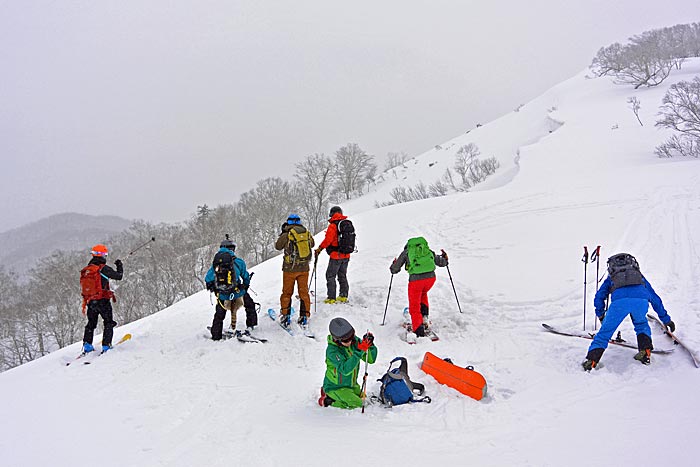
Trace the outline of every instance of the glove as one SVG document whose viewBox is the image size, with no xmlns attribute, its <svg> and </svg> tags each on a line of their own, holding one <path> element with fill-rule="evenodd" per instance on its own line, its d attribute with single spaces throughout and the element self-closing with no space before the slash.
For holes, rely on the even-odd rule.
<svg viewBox="0 0 700 467">
<path fill-rule="evenodd" d="M 441 249 L 441 254 L 442 252 L 441 256 L 446 260 L 448 260 L 448 256 L 444 249 Z"/>
<path fill-rule="evenodd" d="M 373 343 L 374 339 L 374 337 L 372 333 L 371 332 L 367 332 L 363 337 L 362 341 L 364 342 L 365 341 L 369 342 L 370 346 Z"/>
<path fill-rule="evenodd" d="M 598 316 L 598 318 L 601 323 L 602 324 L 605 317 L 606 312 L 604 311 L 602 311 L 600 316 Z"/>
<path fill-rule="evenodd" d="M 206 285 L 206 289 L 211 292 L 214 292 L 215 290 L 215 283 L 213 282 L 207 282 Z"/>
<path fill-rule="evenodd" d="M 314 250 L 315 253 L 315 256 L 318 257 L 321 253 L 322 249 L 320 247 Z"/>
<path fill-rule="evenodd" d="M 117 259 L 116 261 L 115 259 L 115 266 L 119 269 L 121 269 L 123 267 L 123 263 L 122 263 L 121 259 Z"/>
<path fill-rule="evenodd" d="M 670 332 L 673 333 L 675 330 L 675 324 L 672 320 L 665 324 L 665 328 Z"/>
<path fill-rule="evenodd" d="M 395 257 L 392 263 L 389 268 L 390 271 L 392 275 L 393 275 L 399 272 L 398 271 L 394 271 L 393 268 L 397 260 Z"/>
<path fill-rule="evenodd" d="M 361 351 L 366 352 L 369 348 L 371 346 L 371 342 L 365 338 L 363 338 L 363 340 L 359 343 L 357 345 L 357 349 Z"/>
</svg>

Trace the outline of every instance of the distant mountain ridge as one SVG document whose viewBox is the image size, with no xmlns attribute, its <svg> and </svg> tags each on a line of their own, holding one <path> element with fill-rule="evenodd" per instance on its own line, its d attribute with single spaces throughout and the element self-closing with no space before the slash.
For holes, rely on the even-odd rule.
<svg viewBox="0 0 700 467">
<path fill-rule="evenodd" d="M 73 250 L 89 247 L 96 243 L 103 242 L 113 235 L 123 231 L 131 225 L 132 221 L 116 216 L 97 216 L 75 213 L 60 213 L 5 232 L 0 233 L 0 263 L 8 270 L 13 270 L 21 276 L 23 272 L 32 267 L 37 260 L 59 250 Z"/>
</svg>

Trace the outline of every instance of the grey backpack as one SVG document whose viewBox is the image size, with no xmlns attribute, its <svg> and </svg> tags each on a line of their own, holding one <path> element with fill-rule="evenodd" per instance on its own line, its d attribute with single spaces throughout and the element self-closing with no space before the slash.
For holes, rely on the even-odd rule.
<svg viewBox="0 0 700 467">
<path fill-rule="evenodd" d="M 618 288 L 623 287 L 643 284 L 644 280 L 637 261 L 632 255 L 625 253 L 621 253 L 610 257 L 607 262 L 608 273 L 613 283 L 612 291 Z"/>
</svg>

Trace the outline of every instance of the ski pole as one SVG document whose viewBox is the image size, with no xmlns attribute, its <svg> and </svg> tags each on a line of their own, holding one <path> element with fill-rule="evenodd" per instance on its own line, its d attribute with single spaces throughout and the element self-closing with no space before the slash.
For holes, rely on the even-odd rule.
<svg viewBox="0 0 700 467">
<path fill-rule="evenodd" d="M 589 260 L 589 256 L 587 246 L 584 246 L 584 252 L 583 256 L 581 260 L 584 264 L 584 284 L 583 307 L 583 329 L 585 332 L 586 326 L 586 303 L 587 281 L 587 267 Z"/>
<path fill-rule="evenodd" d="M 449 265 L 446 265 L 446 266 L 450 280 L 456 300 L 458 307 L 459 312 L 462 313 L 461 307 L 458 298 L 456 291 L 456 289 L 453 281 L 449 267 Z M 444 250 L 441 250 L 443 256 L 447 256 Z"/>
<path fill-rule="evenodd" d="M 155 242 L 155 237 L 153 236 L 147 241 L 128 253 L 127 257 L 131 256 L 139 250 L 148 245 L 149 243 L 154 242 Z"/>
<path fill-rule="evenodd" d="M 599 289 L 599 266 L 600 262 L 599 260 L 600 254 L 600 250 L 601 246 L 599 244 L 595 249 L 591 255 L 591 262 L 596 262 L 596 295 Z M 598 321 L 597 314 L 594 320 L 594 330 L 597 330 L 597 319 Z"/>
<path fill-rule="evenodd" d="M 317 283 L 317 277 L 316 270 L 317 256 L 316 259 L 314 263 L 314 314 L 316 314 L 317 310 L 317 289 L 316 291 Z"/>
<path fill-rule="evenodd" d="M 318 259 L 318 255 L 315 255 L 314 264 L 312 274 L 309 281 L 308 287 L 310 290 L 312 281 L 314 281 L 316 274 L 317 265 Z"/>
<path fill-rule="evenodd" d="M 387 312 L 389 300 L 394 274 L 391 274 L 391 276 L 388 293 L 386 303 L 383 320 L 381 324 L 382 326 L 385 325 L 386 314 Z"/>
<path fill-rule="evenodd" d="M 250 287 L 250 281 L 252 281 L 252 277 L 254 276 L 255 272 L 251 272 L 249 275 L 249 285 L 247 289 L 246 288 L 246 292 L 250 292 L 254 294 L 255 296 L 259 295 Z"/>
<path fill-rule="evenodd" d="M 366 352 L 365 363 L 365 369 L 363 378 L 362 389 L 361 387 L 362 408 L 361 413 L 365 414 L 364 413 L 365 409 L 366 395 L 366 388 L 368 373 L 368 365 L 369 347 Z M 366 332 L 369 333 L 369 328 Z"/>
</svg>

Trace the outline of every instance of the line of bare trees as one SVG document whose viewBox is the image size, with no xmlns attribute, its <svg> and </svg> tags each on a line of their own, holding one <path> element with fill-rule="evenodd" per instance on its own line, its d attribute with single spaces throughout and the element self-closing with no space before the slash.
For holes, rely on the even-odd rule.
<svg viewBox="0 0 700 467">
<path fill-rule="evenodd" d="M 625 44 L 615 43 L 600 49 L 590 65 L 591 69 L 596 76 L 613 76 L 616 83 L 633 85 L 635 89 L 645 86 L 650 87 L 659 85 L 668 77 L 673 69 L 680 69 L 685 59 L 692 57 L 700 57 L 700 23 L 691 23 L 647 31 L 629 38 L 629 43 Z"/>
<path fill-rule="evenodd" d="M 456 152 L 452 169 L 447 168 L 442 178 L 428 185 L 421 181 L 413 187 L 399 186 L 390 191 L 391 200 L 374 204 L 379 207 L 442 196 L 452 192 L 467 191 L 496 172 L 501 165 L 495 157 L 491 157 L 484 159 L 480 158 L 481 153 L 477 145 L 472 142 L 459 147 Z M 452 170 L 459 176 L 459 178 L 453 175 Z"/>
</svg>

